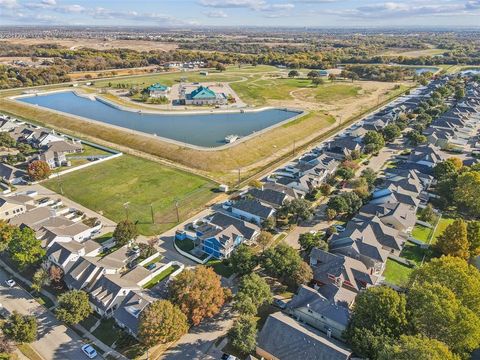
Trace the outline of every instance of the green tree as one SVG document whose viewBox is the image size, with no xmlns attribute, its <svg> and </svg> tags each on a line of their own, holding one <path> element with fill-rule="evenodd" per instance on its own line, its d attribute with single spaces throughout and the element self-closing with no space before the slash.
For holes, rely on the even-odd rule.
<svg viewBox="0 0 480 360">
<path fill-rule="evenodd" d="M 16 141 L 6 132 L 0 132 L 0 147 L 4 147 L 11 148 L 15 147 L 16 143 Z"/>
<path fill-rule="evenodd" d="M 310 204 L 307 200 L 303 199 L 294 199 L 285 203 L 281 211 L 282 213 L 291 214 L 295 218 L 295 222 L 298 222 L 300 220 L 306 220 L 310 218 L 313 214 Z"/>
<path fill-rule="evenodd" d="M 117 243 L 121 246 L 128 244 L 130 241 L 135 240 L 138 236 L 138 231 L 135 224 L 129 220 L 123 220 L 118 223 L 114 231 L 113 236 Z"/>
<path fill-rule="evenodd" d="M 258 309 L 255 303 L 254 299 L 245 294 L 240 293 L 235 296 L 235 300 L 233 304 L 233 309 L 239 313 L 243 315 L 247 315 L 256 316 L 258 312 Z"/>
<path fill-rule="evenodd" d="M 37 239 L 34 232 L 29 228 L 26 227 L 22 229 L 16 227 L 12 235 L 12 240 L 9 242 L 8 247 L 12 260 L 22 269 L 26 268 L 26 267 L 37 263 L 45 256 L 45 251 L 41 245 L 41 241 Z"/>
<path fill-rule="evenodd" d="M 290 282 L 293 285 L 298 286 L 308 284 L 313 278 L 313 273 L 312 269 L 309 264 L 304 261 L 301 261 L 299 265 L 296 269 L 291 277 Z"/>
<path fill-rule="evenodd" d="M 178 340 L 182 336 L 187 333 L 189 328 L 186 315 L 176 306 L 167 300 L 157 300 L 146 307 L 146 309 L 140 315 L 138 335 L 141 342 L 146 346 L 151 347 L 160 344 L 164 344 Z"/>
<path fill-rule="evenodd" d="M 384 127 L 382 132 L 385 140 L 387 142 L 391 142 L 397 138 L 401 136 L 401 131 L 399 127 L 395 124 L 390 124 Z"/>
<path fill-rule="evenodd" d="M 318 77 L 311 79 L 312 85 L 316 86 L 317 87 L 324 84 L 324 80 Z"/>
<path fill-rule="evenodd" d="M 247 354 L 251 352 L 255 349 L 256 343 L 256 336 L 257 332 L 256 323 L 256 319 L 251 316 L 241 316 L 234 322 L 233 327 L 229 330 L 228 334 L 228 338 L 232 346 L 237 350 L 243 354 Z"/>
<path fill-rule="evenodd" d="M 470 256 L 469 251 L 469 244 L 467 236 L 467 226 L 466 222 L 462 219 L 456 219 L 454 222 L 447 226 L 443 233 L 439 237 L 435 246 L 435 247 L 441 254 L 446 255 L 450 255 L 460 257 L 467 260 Z"/>
<path fill-rule="evenodd" d="M 261 232 L 256 240 L 257 243 L 262 247 L 262 251 L 264 251 L 269 244 L 273 241 L 273 235 L 270 233 L 266 231 L 261 231 Z"/>
<path fill-rule="evenodd" d="M 179 307 L 193 325 L 197 325 L 205 318 L 209 318 L 217 314 L 226 301 L 230 296 L 229 290 L 222 288 L 219 276 L 209 267 L 199 266 L 194 269 L 189 269 L 185 270 L 174 278 L 170 283 L 169 289 L 171 301 Z"/>
<path fill-rule="evenodd" d="M 473 215 L 478 216 L 480 213 L 480 171 L 469 171 L 462 174 L 458 176 L 457 182 L 457 186 L 454 192 L 454 194 L 457 204 L 464 207 L 467 211 Z"/>
<path fill-rule="evenodd" d="M 308 72 L 307 77 L 311 80 L 315 78 L 318 78 L 320 76 L 319 72 L 315 70 L 310 70 L 312 71 Z"/>
<path fill-rule="evenodd" d="M 35 316 L 26 315 L 22 315 L 17 312 L 13 312 L 13 314 L 9 317 L 8 321 L 4 324 L 3 331 L 6 336 L 16 342 L 21 343 L 29 343 L 35 341 L 37 337 L 37 322 Z"/>
<path fill-rule="evenodd" d="M 373 153 L 377 152 L 382 149 L 385 145 L 385 141 L 383 137 L 379 132 L 375 131 L 368 131 L 365 135 L 363 139 L 363 142 L 365 146 L 365 152 L 369 153 Z"/>
<path fill-rule="evenodd" d="M 357 295 L 355 304 L 353 308 L 351 320 L 345 333 L 346 338 L 354 350 L 361 356 L 375 358 L 376 354 L 383 345 L 392 339 L 396 339 L 401 335 L 406 332 L 408 324 L 407 319 L 406 300 L 404 295 L 398 293 L 392 289 L 384 286 L 371 287 Z M 365 343 L 365 339 L 362 334 L 367 335 L 371 344 Z"/>
<path fill-rule="evenodd" d="M 35 290 L 35 291 L 40 292 L 43 287 L 49 285 L 51 281 L 50 279 L 50 275 L 48 271 L 42 267 L 38 268 L 40 269 L 37 269 L 33 276 L 31 288 Z"/>
<path fill-rule="evenodd" d="M 49 166 L 45 161 L 41 160 L 34 160 L 28 165 L 27 172 L 30 178 L 34 181 L 40 181 L 46 179 L 50 176 L 51 172 L 51 170 Z"/>
<path fill-rule="evenodd" d="M 300 76 L 300 73 L 296 70 L 291 70 L 290 72 L 289 70 L 288 77 L 293 78 Z"/>
<path fill-rule="evenodd" d="M 454 293 L 446 287 L 440 284 L 423 283 L 420 285 L 410 288 L 407 299 L 407 308 L 409 316 L 410 324 L 416 333 L 419 333 L 429 338 L 433 338 L 443 342 L 451 349 L 455 352 L 462 353 L 470 352 L 477 348 L 480 344 L 480 320 L 476 314 L 461 304 L 457 299 Z"/>
<path fill-rule="evenodd" d="M 371 168 L 366 168 L 362 171 L 361 176 L 361 177 L 365 179 L 369 187 L 370 192 L 372 190 L 373 190 L 375 182 L 377 178 L 377 175 L 375 171 Z"/>
<path fill-rule="evenodd" d="M 286 279 L 291 278 L 299 266 L 302 260 L 299 254 L 295 249 L 288 245 L 284 243 L 280 243 L 279 245 L 273 248 L 269 248 L 264 252 L 262 260 L 262 264 L 266 271 L 274 276 L 276 276 L 285 280 Z"/>
<path fill-rule="evenodd" d="M 222 71 L 226 71 L 226 66 L 224 64 L 220 63 L 218 63 L 215 67 L 217 71 L 224 72 Z"/>
<path fill-rule="evenodd" d="M 2 252 L 8 249 L 9 244 L 12 239 L 13 235 L 15 231 L 16 227 L 10 225 L 6 222 L 4 220 L 0 220 L 0 252 Z"/>
<path fill-rule="evenodd" d="M 427 222 L 433 225 L 436 221 L 437 219 L 437 215 L 431 204 L 429 203 L 427 206 L 419 211 L 419 216 L 420 220 Z"/>
<path fill-rule="evenodd" d="M 240 282 L 238 291 L 236 296 L 242 297 L 246 297 L 250 298 L 257 309 L 262 305 L 271 303 L 273 299 L 272 293 L 269 286 L 266 281 L 257 274 L 253 273 L 248 275 L 243 276 Z"/>
<path fill-rule="evenodd" d="M 469 249 L 470 255 L 472 258 L 477 256 L 480 255 L 480 221 L 473 221 L 473 220 L 468 222 L 467 227 L 467 237 L 469 245 Z"/>
<path fill-rule="evenodd" d="M 243 275 L 251 273 L 257 265 L 258 261 L 257 257 L 255 253 L 252 248 L 242 243 L 233 253 L 230 258 L 230 263 L 234 272 L 239 275 Z"/>
<path fill-rule="evenodd" d="M 460 360 L 460 357 L 452 353 L 445 344 L 437 340 L 424 337 L 418 335 L 414 336 L 402 335 L 399 341 L 393 345 L 387 347 L 380 353 L 379 360 L 410 360 L 414 359 L 437 360 Z"/>
<path fill-rule="evenodd" d="M 58 306 L 55 311 L 57 318 L 62 321 L 70 325 L 77 324 L 89 316 L 93 311 L 91 307 L 89 302 L 89 298 L 88 294 L 84 291 L 80 290 L 71 290 L 60 295 L 58 299 Z"/>
<path fill-rule="evenodd" d="M 439 258 L 433 259 L 421 267 L 414 270 L 410 277 L 410 287 L 413 283 L 418 286 L 425 283 L 437 283 L 443 285 L 452 291 L 460 302 L 475 313 L 480 315 L 480 297 L 477 295 L 480 294 L 480 273 L 478 269 L 472 265 L 470 265 L 464 260 L 458 257 L 446 256 Z"/>
<path fill-rule="evenodd" d="M 336 172 L 336 176 L 337 176 L 343 179 L 343 180 L 347 180 L 352 179 L 355 175 L 355 170 L 350 168 L 340 167 Z"/>
<path fill-rule="evenodd" d="M 444 178 L 457 175 L 457 170 L 454 163 L 451 161 L 446 160 L 441 162 L 437 163 L 433 169 L 433 173 L 434 177 L 438 180 L 444 179 Z"/>
<path fill-rule="evenodd" d="M 324 234 L 319 232 L 315 233 L 311 233 L 310 232 L 302 234 L 299 237 L 299 243 L 302 249 L 305 253 L 309 254 L 314 247 L 319 248 L 323 250 L 327 250 L 328 249 L 328 245 L 323 239 Z"/>
</svg>

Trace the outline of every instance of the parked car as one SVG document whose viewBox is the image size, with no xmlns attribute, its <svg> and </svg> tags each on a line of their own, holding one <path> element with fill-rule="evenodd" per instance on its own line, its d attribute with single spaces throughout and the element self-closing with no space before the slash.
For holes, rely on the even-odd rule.
<svg viewBox="0 0 480 360">
<path fill-rule="evenodd" d="M 340 225 L 336 224 L 338 225 L 334 225 L 334 226 L 337 230 L 338 232 L 342 232 L 346 230 L 344 226 Z"/>
<path fill-rule="evenodd" d="M 9 279 L 5 281 L 6 285 L 11 288 L 15 286 L 16 284 L 16 283 L 13 279 Z"/>
<path fill-rule="evenodd" d="M 231 355 L 224 353 L 221 358 L 221 360 L 238 360 L 238 358 L 232 355 Z"/>
<path fill-rule="evenodd" d="M 97 356 L 97 352 L 96 351 L 91 345 L 87 344 L 81 347 L 81 349 L 85 354 L 86 355 L 91 359 L 93 359 Z"/>
<path fill-rule="evenodd" d="M 153 264 L 149 264 L 146 268 L 148 269 L 146 270 L 152 270 L 156 268 L 156 263 L 151 263 Z"/>
</svg>

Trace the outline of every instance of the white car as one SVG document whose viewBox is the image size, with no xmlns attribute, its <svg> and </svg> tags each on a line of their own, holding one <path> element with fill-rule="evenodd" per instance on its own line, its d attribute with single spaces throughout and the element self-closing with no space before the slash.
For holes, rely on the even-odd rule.
<svg viewBox="0 0 480 360">
<path fill-rule="evenodd" d="M 9 279 L 5 281 L 6 285 L 10 287 L 11 288 L 15 286 L 16 284 L 16 283 L 13 279 Z"/>
<path fill-rule="evenodd" d="M 93 359 L 97 356 L 97 352 L 96 351 L 91 345 L 87 344 L 81 347 L 82 351 L 91 359 Z"/>
</svg>

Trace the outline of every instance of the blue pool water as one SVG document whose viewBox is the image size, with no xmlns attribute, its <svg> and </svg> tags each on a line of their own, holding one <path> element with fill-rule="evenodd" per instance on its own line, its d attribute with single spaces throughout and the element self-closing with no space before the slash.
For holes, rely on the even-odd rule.
<svg viewBox="0 0 480 360">
<path fill-rule="evenodd" d="M 217 147 L 225 144 L 224 137 L 231 135 L 246 136 L 291 118 L 298 115 L 298 112 L 275 109 L 270 109 L 259 112 L 247 112 L 199 114 L 143 114 L 135 112 L 121 110 L 100 101 L 93 100 L 77 95 L 73 92 L 69 91 L 21 98 L 17 100 L 24 102 L 110 124 L 175 140 L 184 143 L 205 147 Z"/>
</svg>

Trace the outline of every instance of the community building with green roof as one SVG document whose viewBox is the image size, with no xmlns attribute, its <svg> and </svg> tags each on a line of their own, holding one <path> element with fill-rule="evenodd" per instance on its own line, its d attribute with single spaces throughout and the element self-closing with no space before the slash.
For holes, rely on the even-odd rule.
<svg viewBox="0 0 480 360">
<path fill-rule="evenodd" d="M 208 87 L 204 86 L 200 86 L 189 93 L 185 93 L 185 97 L 184 100 L 186 105 L 224 105 L 228 103 L 228 97 L 223 93 L 217 93 Z"/>
<path fill-rule="evenodd" d="M 159 83 L 155 83 L 147 88 L 148 93 L 150 97 L 157 98 L 163 97 L 167 96 L 170 91 L 170 87 L 163 85 Z"/>
</svg>

